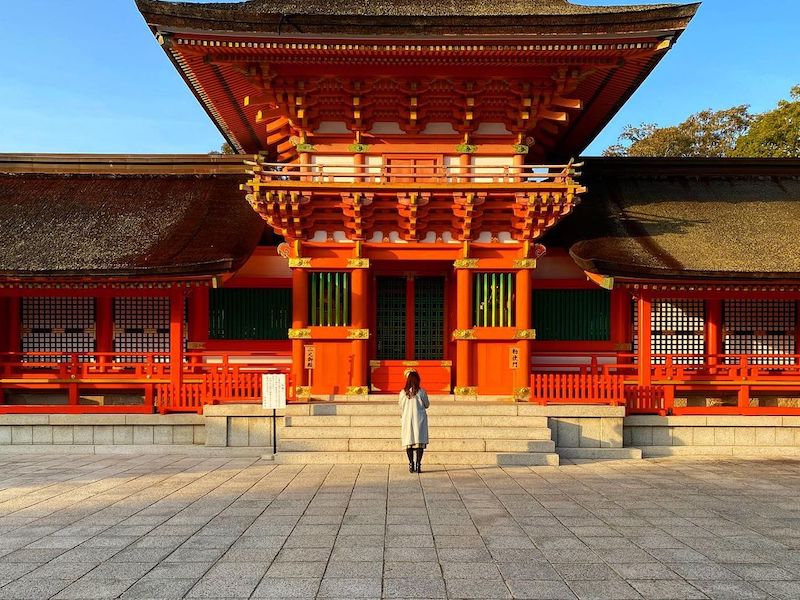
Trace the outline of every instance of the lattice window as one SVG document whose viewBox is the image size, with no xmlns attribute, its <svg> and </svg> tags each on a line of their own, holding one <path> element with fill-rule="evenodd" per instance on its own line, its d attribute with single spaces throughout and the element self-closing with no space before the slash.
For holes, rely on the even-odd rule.
<svg viewBox="0 0 800 600">
<path fill-rule="evenodd" d="M 611 311 L 610 292 L 603 290 L 537 290 L 533 293 L 532 310 L 532 322 L 539 340 L 574 341 L 606 341 L 610 339 L 610 319 Z"/>
<path fill-rule="evenodd" d="M 696 357 L 686 356 L 673 359 L 676 364 L 696 364 L 702 362 L 705 351 L 705 308 L 703 300 L 657 299 L 652 301 L 651 310 L 651 355 L 699 355 Z M 632 304 L 633 331 L 632 346 L 634 355 L 638 356 L 639 341 L 638 336 L 638 304 L 635 299 Z M 666 360 L 662 357 L 651 358 L 653 364 L 663 364 Z"/>
<path fill-rule="evenodd" d="M 723 347 L 726 354 L 765 355 L 794 355 L 796 346 L 796 322 L 797 307 L 795 301 L 749 300 L 723 301 L 724 327 Z M 768 365 L 772 364 L 779 365 L 796 364 L 792 357 L 766 356 L 762 358 L 750 358 L 750 364 Z"/>
<path fill-rule="evenodd" d="M 406 358 L 406 304 L 407 300 L 406 285 L 406 279 L 401 277 L 377 277 L 376 282 L 376 359 L 381 360 L 401 360 Z"/>
<path fill-rule="evenodd" d="M 90 297 L 23 297 L 21 305 L 21 319 L 22 329 L 21 350 L 26 353 L 45 352 L 90 353 L 95 351 L 96 345 L 95 316 L 95 299 Z M 70 356 L 66 354 L 57 356 L 33 355 L 26 358 L 35 361 L 60 362 L 70 360 Z M 83 356 L 80 360 L 91 360 L 91 357 Z"/>
<path fill-rule="evenodd" d="M 418 360 L 439 360 L 443 358 L 444 346 L 444 277 L 417 277 L 415 281 L 415 297 L 414 301 L 415 317 L 414 358 Z"/>
<path fill-rule="evenodd" d="M 652 355 L 700 355 L 696 357 L 690 356 L 677 357 L 673 360 L 677 364 L 694 364 L 702 362 L 705 351 L 705 317 L 704 302 L 700 300 L 668 299 L 658 299 L 652 301 Z M 665 362 L 663 358 L 653 359 L 654 364 L 659 364 Z"/>
<path fill-rule="evenodd" d="M 211 339 L 260 340 L 288 340 L 288 331 L 291 326 L 292 314 L 291 289 L 287 288 L 230 288 L 210 290 L 209 317 Z"/>
<path fill-rule="evenodd" d="M 351 277 L 349 272 L 316 272 L 310 274 L 309 323 L 313 326 L 343 326 L 350 325 L 350 301 Z"/>
<path fill-rule="evenodd" d="M 113 347 L 115 352 L 134 353 L 170 353 L 170 299 L 166 297 L 121 297 L 114 299 L 114 336 Z M 124 357 L 119 360 L 131 361 L 133 357 Z M 168 361 L 168 357 L 159 357 L 158 360 Z"/>
<path fill-rule="evenodd" d="M 474 273 L 474 326 L 483 327 L 510 327 L 515 325 L 514 302 L 515 279 L 513 273 L 498 273 Z"/>
</svg>

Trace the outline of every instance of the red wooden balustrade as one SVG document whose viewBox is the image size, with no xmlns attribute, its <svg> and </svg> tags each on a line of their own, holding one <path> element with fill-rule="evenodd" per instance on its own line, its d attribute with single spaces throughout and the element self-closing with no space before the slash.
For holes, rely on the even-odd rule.
<svg viewBox="0 0 800 600">
<path fill-rule="evenodd" d="M 792 406 L 759 406 L 751 402 L 751 392 L 790 397 L 800 396 L 800 355 L 733 355 L 727 354 L 705 355 L 652 355 L 649 370 L 648 385 L 640 385 L 641 376 L 634 354 L 609 354 L 603 355 L 547 354 L 551 362 L 534 364 L 531 376 L 531 400 L 543 404 L 625 404 L 628 414 L 800 414 L 800 408 Z M 704 393 L 736 395 L 736 405 L 702 406 L 675 406 L 675 393 Z"/>
<path fill-rule="evenodd" d="M 293 387 L 289 379 L 290 364 L 288 358 L 269 354 L 227 352 L 223 353 L 186 352 L 180 372 L 173 371 L 168 353 L 82 353 L 37 352 L 33 353 L 0 353 L 0 413 L 17 412 L 140 412 L 149 413 L 156 409 L 161 412 L 201 412 L 203 405 L 230 402 L 261 402 L 261 376 L 266 373 L 281 373 L 287 375 L 287 394 Z M 67 391 L 67 404 L 4 404 L 3 392 L 8 390 L 29 391 Z M 79 403 L 81 394 L 117 392 L 141 392 L 144 396 L 144 403 L 131 405 L 88 405 Z"/>
</svg>

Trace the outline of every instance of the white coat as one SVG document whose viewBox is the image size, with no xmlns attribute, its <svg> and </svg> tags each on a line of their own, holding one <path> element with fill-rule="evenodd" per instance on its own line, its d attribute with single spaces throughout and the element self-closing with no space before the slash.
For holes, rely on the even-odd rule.
<svg viewBox="0 0 800 600">
<path fill-rule="evenodd" d="M 428 443 L 428 426 L 426 409 L 429 407 L 429 399 L 424 389 L 420 389 L 417 394 L 410 398 L 407 396 L 404 390 L 400 392 L 398 403 L 401 409 L 401 442 L 404 447 L 413 446 L 420 444 L 424 445 Z"/>
</svg>

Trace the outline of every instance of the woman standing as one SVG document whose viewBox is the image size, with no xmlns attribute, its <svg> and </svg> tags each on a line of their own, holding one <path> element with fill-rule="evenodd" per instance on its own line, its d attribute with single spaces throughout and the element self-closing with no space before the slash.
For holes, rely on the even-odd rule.
<svg viewBox="0 0 800 600">
<path fill-rule="evenodd" d="M 428 427 L 426 410 L 429 406 L 429 401 L 426 391 L 420 387 L 420 376 L 415 370 L 409 370 L 405 385 L 399 396 L 399 404 L 402 413 L 401 420 L 401 440 L 406 449 L 407 456 L 409 461 L 409 472 L 421 473 L 421 464 L 424 450 L 428 442 Z"/>
</svg>

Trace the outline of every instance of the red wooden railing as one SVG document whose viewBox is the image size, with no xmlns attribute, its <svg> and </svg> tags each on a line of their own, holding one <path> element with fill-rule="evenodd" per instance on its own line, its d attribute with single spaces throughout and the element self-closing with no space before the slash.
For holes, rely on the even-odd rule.
<svg viewBox="0 0 800 600">
<path fill-rule="evenodd" d="M 261 376 L 266 373 L 282 373 L 289 377 L 290 366 L 288 358 L 269 354 L 227 352 L 223 353 L 187 352 L 179 374 L 174 372 L 167 353 L 95 353 L 36 352 L 32 353 L 0 353 L 0 412 L 153 412 L 154 408 L 162 412 L 201 412 L 203 405 L 230 402 L 261 402 Z M 67 392 L 67 405 L 5 404 L 3 392 L 10 390 Z M 142 392 L 144 400 L 141 404 L 100 406 L 81 404 L 81 394 L 120 391 Z M 287 392 L 294 388 L 287 380 Z"/>
<path fill-rule="evenodd" d="M 625 404 L 628 414 L 800 414 L 800 406 L 759 406 L 751 402 L 751 391 L 796 397 L 800 395 L 800 355 L 721 355 L 652 355 L 647 376 L 643 378 L 632 354 L 587 355 L 565 354 L 550 354 L 547 363 L 535 362 L 531 376 L 531 400 L 543 404 Z M 675 406 L 676 393 L 702 392 L 736 394 L 736 405 L 708 406 Z"/>
</svg>

